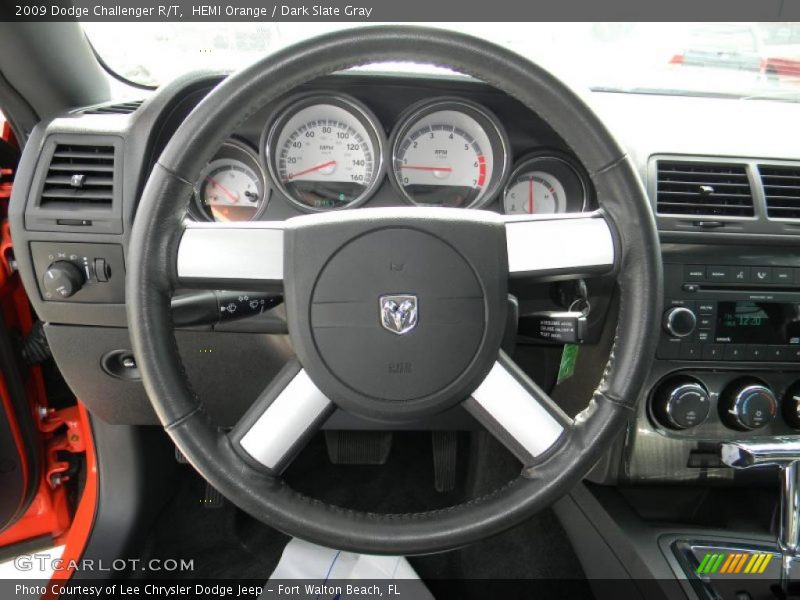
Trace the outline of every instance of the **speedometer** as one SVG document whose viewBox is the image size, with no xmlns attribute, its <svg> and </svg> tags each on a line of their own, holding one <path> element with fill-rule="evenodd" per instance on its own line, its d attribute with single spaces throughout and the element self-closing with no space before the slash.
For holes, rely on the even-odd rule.
<svg viewBox="0 0 800 600">
<path fill-rule="evenodd" d="M 507 174 L 509 165 L 507 137 L 498 121 L 490 112 L 474 103 L 455 99 L 439 99 L 411 109 L 395 131 L 392 142 L 392 167 L 395 183 L 403 195 L 414 204 L 427 206 L 470 207 L 480 206 L 493 197 Z"/>
<path fill-rule="evenodd" d="M 275 184 L 291 202 L 304 209 L 317 211 L 351 207 L 366 201 L 380 182 L 383 171 L 383 156 L 385 137 L 371 112 L 355 99 L 341 95 L 314 94 L 292 99 L 278 115 L 268 132 L 264 144 L 271 176 Z"/>
</svg>

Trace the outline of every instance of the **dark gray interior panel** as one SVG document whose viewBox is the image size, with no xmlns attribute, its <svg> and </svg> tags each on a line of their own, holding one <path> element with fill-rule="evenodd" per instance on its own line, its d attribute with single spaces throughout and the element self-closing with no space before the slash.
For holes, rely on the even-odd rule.
<svg viewBox="0 0 800 600">
<path fill-rule="evenodd" d="M 259 395 L 292 353 L 287 337 L 256 334 L 232 333 L 216 333 L 205 331 L 178 331 L 176 337 L 185 368 L 194 388 L 213 420 L 221 425 L 232 425 Z M 107 373 L 102 365 L 105 356 L 119 350 L 131 350 L 127 328 L 114 328 L 47 325 L 45 329 L 53 355 L 72 390 L 94 415 L 112 424 L 159 424 L 141 382 L 123 379 Z"/>
</svg>

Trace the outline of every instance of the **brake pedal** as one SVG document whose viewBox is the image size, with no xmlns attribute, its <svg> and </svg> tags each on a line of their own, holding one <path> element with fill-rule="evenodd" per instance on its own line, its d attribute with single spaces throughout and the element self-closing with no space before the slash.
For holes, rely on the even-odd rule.
<svg viewBox="0 0 800 600">
<path fill-rule="evenodd" d="M 450 492 L 455 489 L 456 479 L 457 455 L 457 432 L 453 431 L 444 431 L 440 432 L 434 431 L 432 435 L 433 459 L 434 464 L 435 488 L 437 492 Z"/>
<path fill-rule="evenodd" d="M 357 465 L 385 465 L 391 448 L 393 436 L 392 432 L 370 431 L 325 431 L 326 444 L 329 460 L 334 464 Z"/>
</svg>

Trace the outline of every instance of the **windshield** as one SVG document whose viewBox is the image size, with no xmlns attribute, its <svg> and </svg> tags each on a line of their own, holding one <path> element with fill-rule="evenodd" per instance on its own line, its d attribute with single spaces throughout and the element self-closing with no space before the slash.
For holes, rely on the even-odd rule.
<svg viewBox="0 0 800 600">
<path fill-rule="evenodd" d="M 436 27 L 465 32 L 507 47 L 541 64 L 571 83 L 589 88 L 623 92 L 760 97 L 790 101 L 800 101 L 800 23 L 435 23 Z M 156 86 L 184 72 L 195 69 L 236 70 L 275 50 L 321 33 L 358 25 L 348 23 L 84 23 L 85 31 L 101 58 L 118 75 L 136 83 Z"/>
</svg>

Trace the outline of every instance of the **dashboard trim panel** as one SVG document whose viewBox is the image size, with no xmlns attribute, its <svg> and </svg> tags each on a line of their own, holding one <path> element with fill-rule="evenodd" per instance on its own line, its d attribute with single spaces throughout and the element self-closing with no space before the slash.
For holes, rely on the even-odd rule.
<svg viewBox="0 0 800 600">
<path fill-rule="evenodd" d="M 283 227 L 281 222 L 247 222 L 239 224 L 188 223 L 179 244 L 177 260 L 177 273 L 180 281 L 269 281 L 280 282 L 283 278 Z"/>
</svg>

